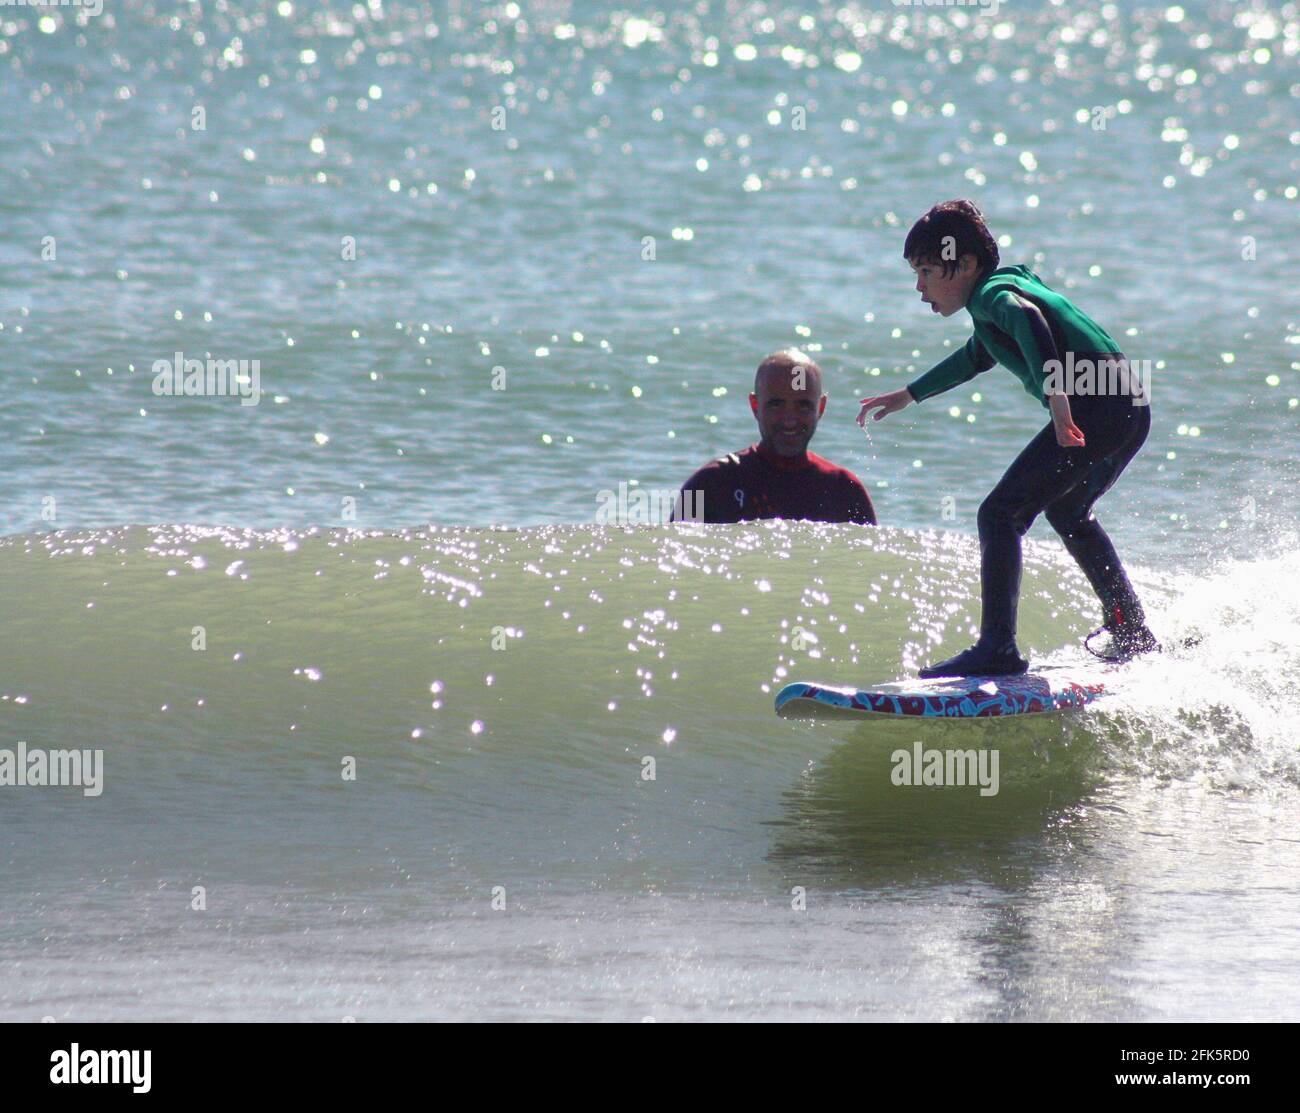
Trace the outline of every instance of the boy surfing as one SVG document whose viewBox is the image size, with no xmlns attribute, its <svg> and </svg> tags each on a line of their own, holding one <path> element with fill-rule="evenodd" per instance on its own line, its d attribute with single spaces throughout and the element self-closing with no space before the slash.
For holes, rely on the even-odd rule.
<svg viewBox="0 0 1300 1113">
<path fill-rule="evenodd" d="M 1021 539 L 1041 511 L 1047 518 L 1101 600 L 1104 624 L 1084 641 L 1089 650 L 1106 661 L 1124 661 L 1160 646 L 1146 626 L 1143 609 L 1107 534 L 1092 514 L 1093 505 L 1113 484 L 1147 439 L 1151 421 L 1147 391 L 1112 338 L 1095 322 L 1024 266 L 999 267 L 999 249 L 978 208 L 967 200 L 952 200 L 935 206 L 908 232 L 903 253 L 917 277 L 916 289 L 933 311 L 946 317 L 966 308 L 975 330 L 965 345 L 901 390 L 861 400 L 860 427 L 874 409 L 875 420 L 945 392 L 999 363 L 1014 374 L 1027 392 L 1049 410 L 1051 420 L 1026 446 L 979 508 L 982 613 L 978 643 L 963 652 L 919 671 L 921 677 L 1017 675 L 1029 669 L 1016 644 L 1016 618 L 1022 566 Z M 1074 381 L 1076 368 L 1101 364 L 1112 375 L 1086 379 L 1087 391 Z M 1105 642 L 1094 649 L 1091 642 L 1105 633 Z"/>
</svg>

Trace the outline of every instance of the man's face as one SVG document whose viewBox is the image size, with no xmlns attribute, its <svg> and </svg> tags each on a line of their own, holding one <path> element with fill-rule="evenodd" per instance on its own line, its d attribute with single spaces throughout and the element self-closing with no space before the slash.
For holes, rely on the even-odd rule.
<svg viewBox="0 0 1300 1113">
<path fill-rule="evenodd" d="M 780 456 L 796 457 L 805 452 L 826 405 L 826 396 L 822 393 L 820 375 L 801 365 L 792 369 L 765 371 L 758 380 L 756 392 L 750 394 L 751 407 L 756 417 L 763 445 Z"/>
<path fill-rule="evenodd" d="M 962 255 L 955 270 L 950 276 L 945 276 L 943 265 L 932 262 L 909 262 L 916 277 L 916 289 L 924 302 L 931 306 L 932 311 L 948 317 L 965 307 L 978 274 L 978 269 L 974 255 Z"/>
</svg>

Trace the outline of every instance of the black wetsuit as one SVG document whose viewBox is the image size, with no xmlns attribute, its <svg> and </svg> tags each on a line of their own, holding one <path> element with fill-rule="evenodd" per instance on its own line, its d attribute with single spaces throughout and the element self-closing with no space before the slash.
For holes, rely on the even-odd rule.
<svg viewBox="0 0 1300 1113">
<path fill-rule="evenodd" d="M 1145 625 L 1145 615 L 1109 538 L 1092 514 L 1093 503 L 1112 485 L 1145 441 L 1152 423 L 1146 385 L 1133 375 L 1113 339 L 1095 322 L 1026 267 L 1012 266 L 992 271 L 975 287 L 967 304 L 975 335 L 961 348 L 907 387 L 918 403 L 943 392 L 1001 363 L 1014 373 L 1028 393 L 1046 407 L 1049 368 L 1072 353 L 1076 366 L 1086 359 L 1100 366 L 1087 390 L 1109 389 L 1111 393 L 1088 393 L 1067 374 L 1054 386 L 1070 396 L 1072 420 L 1084 432 L 1085 447 L 1061 447 L 1050 421 L 1024 449 L 980 507 L 978 521 L 981 550 L 982 605 L 981 646 L 1014 645 L 1022 564 L 1021 539 L 1039 513 L 1045 513 L 1101 600 L 1107 626 Z"/>
<path fill-rule="evenodd" d="M 1070 398 L 1072 420 L 1082 430 L 1086 443 L 1083 447 L 1061 447 L 1057 442 L 1054 427 L 1049 421 L 1018 456 L 978 510 L 978 522 L 981 547 L 982 608 L 981 639 L 995 645 L 1014 638 L 1022 566 L 1021 539 L 1039 513 L 1044 513 L 1102 601 L 1106 625 L 1145 624 L 1144 612 L 1107 534 L 1092 513 L 1094 502 L 1110 488 L 1144 443 L 1151 427 L 1150 405 L 1135 406 L 1128 395 L 1075 395 Z"/>
</svg>

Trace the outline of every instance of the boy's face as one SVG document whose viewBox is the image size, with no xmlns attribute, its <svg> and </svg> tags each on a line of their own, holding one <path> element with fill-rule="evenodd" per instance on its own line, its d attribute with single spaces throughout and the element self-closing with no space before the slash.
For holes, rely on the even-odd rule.
<svg viewBox="0 0 1300 1113">
<path fill-rule="evenodd" d="M 916 288 L 924 302 L 931 306 L 932 311 L 947 317 L 964 308 L 967 303 L 979 273 L 976 259 L 973 255 L 967 254 L 959 258 L 955 272 L 945 277 L 943 265 L 935 262 L 919 261 L 909 261 L 917 279 Z"/>
</svg>

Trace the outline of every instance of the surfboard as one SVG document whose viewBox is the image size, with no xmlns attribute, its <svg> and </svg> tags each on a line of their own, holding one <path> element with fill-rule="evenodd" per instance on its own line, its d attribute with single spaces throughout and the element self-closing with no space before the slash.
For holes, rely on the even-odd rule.
<svg viewBox="0 0 1300 1113">
<path fill-rule="evenodd" d="M 1097 677 L 1063 670 L 1044 669 L 1036 673 L 1010 677 L 980 677 L 898 681 L 865 688 L 844 687 L 812 682 L 796 682 L 785 685 L 775 696 L 775 711 L 784 718 L 931 718 L 962 719 L 1050 713 L 1080 708 L 1108 694 L 1104 684 Z"/>
</svg>

